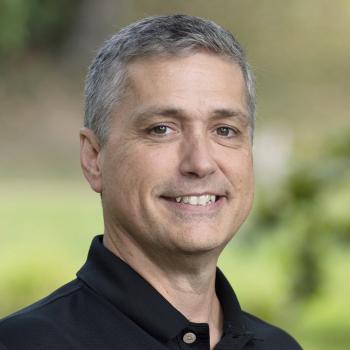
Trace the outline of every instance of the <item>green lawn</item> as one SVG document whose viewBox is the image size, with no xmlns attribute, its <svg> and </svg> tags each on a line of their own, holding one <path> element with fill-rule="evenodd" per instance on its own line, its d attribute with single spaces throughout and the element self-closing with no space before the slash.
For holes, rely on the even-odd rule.
<svg viewBox="0 0 350 350">
<path fill-rule="evenodd" d="M 62 284 L 74 278 L 75 273 L 84 262 L 91 238 L 103 231 L 99 196 L 92 192 L 83 181 L 46 181 L 18 181 L 2 180 L 0 187 L 1 192 L 0 203 L 0 315 L 1 317 L 42 297 Z M 270 237 L 257 245 L 251 245 L 242 240 L 242 235 L 238 235 L 221 257 L 220 265 L 232 283 L 244 309 L 253 313 L 286 329 L 300 341 L 305 349 L 314 350 L 334 350 L 347 349 L 350 342 L 350 287 L 349 283 L 350 259 L 347 250 L 331 249 L 324 253 L 323 273 L 327 276 L 327 282 L 320 294 L 303 304 L 293 302 L 288 292 L 288 270 L 283 262 L 283 242 L 276 237 Z"/>
</svg>

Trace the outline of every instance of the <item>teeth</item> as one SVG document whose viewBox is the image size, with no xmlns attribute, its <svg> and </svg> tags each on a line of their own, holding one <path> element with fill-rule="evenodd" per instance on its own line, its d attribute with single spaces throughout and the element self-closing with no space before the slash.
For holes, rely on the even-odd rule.
<svg viewBox="0 0 350 350">
<path fill-rule="evenodd" d="M 216 196 L 207 194 L 208 195 L 194 196 L 190 196 L 176 197 L 175 199 L 177 203 L 180 203 L 181 202 L 186 204 L 195 205 L 205 206 L 215 202 L 216 198 Z"/>
<path fill-rule="evenodd" d="M 198 205 L 199 203 L 198 204 L 199 200 L 199 197 L 194 196 L 190 196 L 189 199 L 189 204 L 194 205 Z"/>
<path fill-rule="evenodd" d="M 198 197 L 198 204 L 203 206 L 207 204 L 208 201 L 207 196 L 208 195 L 205 195 Z"/>
</svg>

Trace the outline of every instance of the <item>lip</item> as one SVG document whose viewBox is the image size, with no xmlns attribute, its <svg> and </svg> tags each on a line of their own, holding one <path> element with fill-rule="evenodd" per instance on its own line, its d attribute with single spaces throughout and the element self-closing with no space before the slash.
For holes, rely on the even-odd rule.
<svg viewBox="0 0 350 350">
<path fill-rule="evenodd" d="M 182 193 L 177 193 L 175 194 L 173 193 L 161 195 L 160 197 L 167 198 L 174 198 L 188 196 L 195 196 L 210 195 L 214 195 L 218 197 L 226 197 L 226 193 L 219 193 L 216 191 L 212 191 L 208 190 L 210 191 L 195 192 L 191 192 L 180 194 Z"/>
<path fill-rule="evenodd" d="M 210 195 L 223 196 L 213 191 L 207 191 L 205 192 L 197 192 L 182 194 L 175 196 L 177 197 L 182 196 L 180 197 L 185 196 L 195 196 L 208 195 L 208 194 Z"/>
</svg>

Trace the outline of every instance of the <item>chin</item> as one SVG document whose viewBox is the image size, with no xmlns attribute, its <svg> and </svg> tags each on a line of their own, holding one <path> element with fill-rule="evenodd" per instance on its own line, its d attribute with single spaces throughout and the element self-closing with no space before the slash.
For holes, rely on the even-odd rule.
<svg viewBox="0 0 350 350">
<path fill-rule="evenodd" d="M 213 232 L 205 234 L 201 231 L 196 230 L 194 231 L 185 231 L 178 233 L 177 238 L 178 238 L 174 245 L 178 251 L 190 255 L 194 255 L 203 254 L 211 252 L 216 252 L 220 253 L 227 243 L 228 243 L 229 239 L 221 239 L 217 236 L 217 232 Z"/>
</svg>

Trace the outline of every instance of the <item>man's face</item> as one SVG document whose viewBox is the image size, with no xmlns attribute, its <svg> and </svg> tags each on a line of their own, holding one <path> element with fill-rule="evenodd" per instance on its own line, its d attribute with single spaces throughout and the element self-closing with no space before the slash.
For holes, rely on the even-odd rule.
<svg viewBox="0 0 350 350">
<path fill-rule="evenodd" d="M 136 61 L 128 65 L 130 84 L 125 98 L 112 117 L 109 137 L 100 154 L 102 199 L 107 233 L 126 237 L 143 250 L 184 253 L 198 253 L 216 250 L 220 252 L 247 217 L 251 207 L 253 195 L 252 151 L 243 77 L 238 66 L 224 58 L 204 53 L 197 53 L 186 57 L 176 58 L 150 58 Z"/>
</svg>

